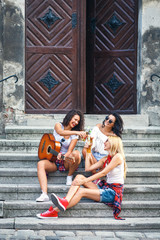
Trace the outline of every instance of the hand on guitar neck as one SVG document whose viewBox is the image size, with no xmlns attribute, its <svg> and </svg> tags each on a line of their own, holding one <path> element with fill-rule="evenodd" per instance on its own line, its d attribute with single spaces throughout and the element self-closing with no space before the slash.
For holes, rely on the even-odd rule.
<svg viewBox="0 0 160 240">
<path fill-rule="evenodd" d="M 75 163 L 75 158 L 73 157 L 65 157 L 62 153 L 58 153 L 57 158 L 59 160 L 63 160 L 73 164 Z"/>
</svg>

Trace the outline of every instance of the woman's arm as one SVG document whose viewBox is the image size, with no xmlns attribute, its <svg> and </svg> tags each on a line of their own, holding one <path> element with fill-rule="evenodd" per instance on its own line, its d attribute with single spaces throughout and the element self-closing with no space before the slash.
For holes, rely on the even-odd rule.
<svg viewBox="0 0 160 240">
<path fill-rule="evenodd" d="M 85 137 L 84 138 L 86 137 L 86 132 L 84 131 L 76 131 L 66 130 L 62 129 L 61 124 L 60 123 L 56 123 L 54 128 L 57 133 L 61 136 L 66 136 L 77 135 L 81 137 Z"/>
<path fill-rule="evenodd" d="M 101 171 L 91 176 L 80 181 L 75 181 L 74 180 L 73 185 L 82 185 L 86 183 L 91 182 L 105 176 L 113 169 L 117 166 L 122 163 L 123 159 L 121 155 L 121 153 L 120 155 L 119 153 L 115 155 L 112 159 L 110 163 Z"/>
<path fill-rule="evenodd" d="M 104 157 L 97 162 L 93 164 L 91 164 L 90 157 L 92 157 L 91 154 L 86 153 L 85 166 L 85 171 L 88 171 L 86 172 L 96 170 L 102 167 L 106 159 L 106 157 Z"/>
<path fill-rule="evenodd" d="M 77 139 L 73 139 L 70 144 L 68 149 L 67 153 L 64 154 L 65 157 L 69 157 L 69 156 L 73 151 L 76 145 L 78 140 Z"/>
<path fill-rule="evenodd" d="M 122 163 L 123 159 L 121 155 L 121 153 L 120 155 L 119 153 L 115 155 L 112 159 L 110 163 L 101 171 L 87 178 L 86 179 L 86 183 L 92 181 L 93 181 L 102 177 L 106 176 L 109 172 Z"/>
</svg>

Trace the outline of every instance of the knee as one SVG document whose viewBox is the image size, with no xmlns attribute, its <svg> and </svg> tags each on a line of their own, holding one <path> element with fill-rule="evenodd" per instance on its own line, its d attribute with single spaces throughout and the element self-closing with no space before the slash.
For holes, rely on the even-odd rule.
<svg viewBox="0 0 160 240">
<path fill-rule="evenodd" d="M 77 150 L 76 149 L 73 153 L 73 157 L 75 158 L 75 162 L 79 164 L 80 164 L 81 160 L 81 156 L 79 151 Z"/>
<path fill-rule="evenodd" d="M 39 171 L 43 169 L 45 169 L 45 160 L 41 160 L 43 161 L 39 161 L 37 164 L 37 170 Z"/>
<path fill-rule="evenodd" d="M 81 180 L 85 178 L 82 174 L 77 174 L 79 175 L 76 175 L 75 179 L 77 180 Z"/>
</svg>

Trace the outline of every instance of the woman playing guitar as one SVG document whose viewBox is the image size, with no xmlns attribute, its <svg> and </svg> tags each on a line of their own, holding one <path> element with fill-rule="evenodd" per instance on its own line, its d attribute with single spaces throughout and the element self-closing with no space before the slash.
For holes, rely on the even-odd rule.
<svg viewBox="0 0 160 240">
<path fill-rule="evenodd" d="M 56 170 L 63 171 L 68 170 L 68 174 L 67 178 L 66 185 L 71 185 L 72 181 L 73 174 L 77 168 L 81 161 L 81 157 L 79 152 L 78 150 L 74 150 L 75 147 L 79 137 L 84 138 L 86 137 L 86 132 L 82 131 L 84 123 L 84 117 L 82 113 L 78 110 L 71 110 L 64 118 L 62 123 L 56 123 L 54 129 L 53 135 L 54 135 L 55 140 L 61 143 L 60 152 L 55 160 L 54 159 L 48 160 L 47 158 L 42 160 L 38 162 L 37 167 L 38 174 L 38 178 L 42 192 L 42 193 L 39 198 L 36 199 L 37 202 L 49 201 L 49 198 L 47 194 L 47 177 L 46 173 L 53 172 L 58 171 Z M 64 160 L 68 158 L 68 157 L 73 159 L 74 163 L 73 164 L 68 162 Z"/>
</svg>

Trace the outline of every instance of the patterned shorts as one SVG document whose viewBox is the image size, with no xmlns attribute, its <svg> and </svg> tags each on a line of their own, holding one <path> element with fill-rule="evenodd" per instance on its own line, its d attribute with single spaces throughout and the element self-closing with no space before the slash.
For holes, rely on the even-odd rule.
<svg viewBox="0 0 160 240">
<path fill-rule="evenodd" d="M 57 169 L 61 172 L 67 171 L 66 170 L 64 165 L 64 161 L 62 160 L 61 160 L 56 159 L 55 165 L 56 163 Z"/>
</svg>

